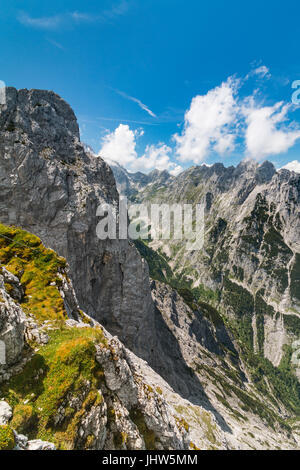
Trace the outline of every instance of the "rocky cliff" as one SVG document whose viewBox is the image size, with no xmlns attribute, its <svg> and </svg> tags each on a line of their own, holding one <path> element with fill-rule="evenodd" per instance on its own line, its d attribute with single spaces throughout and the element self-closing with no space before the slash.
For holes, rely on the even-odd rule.
<svg viewBox="0 0 300 470">
<path fill-rule="evenodd" d="M 146 344 L 139 333 L 145 329 L 152 330 L 152 318 L 148 313 L 151 302 L 147 266 L 137 254 L 135 247 L 126 240 L 112 240 L 100 241 L 96 235 L 96 226 L 100 219 L 96 215 L 97 207 L 103 203 L 117 204 L 117 192 L 113 175 L 109 167 L 100 157 L 96 158 L 86 151 L 80 142 L 78 126 L 75 115 L 69 105 L 53 92 L 34 90 L 18 90 L 7 88 L 7 105 L 1 105 L 0 120 L 0 220 L 4 223 L 17 225 L 39 236 L 47 246 L 56 250 L 58 254 L 65 257 L 70 265 L 70 272 L 81 307 L 88 313 L 95 316 L 104 326 L 109 324 L 109 329 L 138 353 L 142 354 Z"/>
</svg>

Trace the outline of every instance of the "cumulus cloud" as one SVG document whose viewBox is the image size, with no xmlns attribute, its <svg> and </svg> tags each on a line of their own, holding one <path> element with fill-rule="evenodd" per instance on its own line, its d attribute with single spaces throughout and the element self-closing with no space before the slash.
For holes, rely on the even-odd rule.
<svg viewBox="0 0 300 470">
<path fill-rule="evenodd" d="M 250 99 L 250 106 L 243 106 L 243 112 L 245 116 L 247 125 L 245 135 L 246 152 L 251 157 L 260 160 L 268 156 L 279 154 L 285 152 L 294 145 L 296 141 L 300 138 L 300 130 L 291 128 L 291 124 L 286 124 L 288 112 L 291 106 L 280 101 L 273 106 L 257 107 L 254 102 Z"/>
<path fill-rule="evenodd" d="M 193 162 L 198 164 L 204 161 L 212 152 L 222 156 L 234 151 L 238 144 L 239 150 L 249 157 L 262 160 L 269 156 L 276 155 L 288 151 L 300 137 L 300 128 L 295 123 L 290 121 L 289 114 L 292 105 L 281 102 L 276 103 L 272 106 L 266 106 L 261 102 L 257 102 L 260 95 L 258 87 L 254 90 L 251 96 L 245 98 L 241 96 L 241 89 L 246 80 L 251 76 L 261 79 L 267 79 L 271 76 L 269 70 L 264 64 L 251 71 L 244 79 L 236 79 L 230 78 L 219 86 L 209 91 L 204 95 L 198 95 L 193 98 L 190 107 L 185 114 L 183 132 L 175 134 L 176 152 L 179 160 L 183 162 Z"/>
<path fill-rule="evenodd" d="M 183 170 L 182 166 L 178 165 L 179 164 L 174 164 L 173 169 L 168 169 L 169 173 L 173 176 L 178 176 Z"/>
<path fill-rule="evenodd" d="M 151 144 L 147 146 L 143 155 L 138 157 L 136 149 L 136 139 L 142 135 L 143 131 L 134 131 L 127 125 L 121 124 L 113 131 L 102 138 L 102 147 L 99 153 L 99 155 L 108 161 L 113 160 L 126 168 L 130 171 L 141 171 L 147 173 L 153 169 L 157 169 L 161 171 L 168 170 L 171 174 L 175 175 L 179 174 L 182 170 L 181 166 L 176 163 L 171 161 L 170 156 L 172 151 L 171 147 L 161 143 L 156 146 Z"/>
<path fill-rule="evenodd" d="M 209 90 L 206 94 L 194 96 L 184 118 L 183 130 L 172 137 L 175 143 L 174 149 L 163 143 L 156 145 L 148 145 L 142 155 L 137 155 L 136 146 L 136 141 L 141 132 L 132 130 L 128 125 L 121 124 L 115 130 L 104 137 L 100 154 L 107 158 L 116 161 L 131 171 L 139 171 L 148 172 L 155 168 L 162 170 L 167 170 L 172 174 L 177 175 L 182 171 L 181 162 L 192 162 L 198 165 L 206 161 L 207 157 L 213 154 L 224 156 L 238 149 L 241 155 L 262 161 L 267 157 L 287 152 L 300 138 L 300 126 L 292 121 L 289 115 L 293 105 L 282 102 L 278 102 L 271 106 L 266 106 L 261 97 L 260 88 L 256 87 L 250 96 L 242 96 L 242 88 L 249 75 L 260 78 L 256 82 L 261 83 L 260 79 L 269 78 L 270 74 L 269 70 L 266 66 L 262 65 L 251 71 L 245 78 L 236 78 L 230 77 L 219 86 Z M 138 99 L 118 91 L 122 96 L 135 102 L 150 115 L 155 116 L 153 112 Z"/>
<path fill-rule="evenodd" d="M 290 162 L 289 163 L 282 167 L 282 169 L 287 169 L 291 171 L 293 171 L 297 173 L 300 173 L 300 162 L 296 160 Z"/>
<path fill-rule="evenodd" d="M 234 150 L 235 146 L 235 139 L 237 137 L 233 134 L 225 134 L 220 136 L 213 147 L 216 152 L 222 155 L 223 155 L 230 152 Z"/>
<path fill-rule="evenodd" d="M 142 131 L 134 131 L 130 129 L 128 125 L 120 124 L 114 131 L 104 136 L 102 140 L 102 147 L 99 153 L 105 160 L 105 158 L 113 160 L 117 162 L 121 165 L 126 167 L 137 159 L 136 144 L 136 137 L 141 135 Z"/>
<path fill-rule="evenodd" d="M 238 107 L 235 96 L 237 91 L 238 81 L 230 78 L 218 87 L 211 90 L 205 95 L 198 95 L 193 98 L 189 109 L 185 114 L 184 130 L 181 135 L 175 133 L 176 150 L 179 160 L 183 162 L 190 161 L 199 164 L 214 150 L 221 154 L 232 151 L 235 145 L 236 132 L 235 128 L 238 110 Z"/>
<path fill-rule="evenodd" d="M 162 143 L 157 146 L 153 145 L 147 145 L 144 155 L 134 161 L 131 165 L 131 169 L 135 171 L 141 171 L 148 172 L 154 169 L 157 169 L 161 171 L 168 170 L 171 174 L 175 175 L 179 174 L 182 170 L 181 166 L 175 163 L 170 160 L 170 154 L 173 150 L 168 146 Z"/>
</svg>

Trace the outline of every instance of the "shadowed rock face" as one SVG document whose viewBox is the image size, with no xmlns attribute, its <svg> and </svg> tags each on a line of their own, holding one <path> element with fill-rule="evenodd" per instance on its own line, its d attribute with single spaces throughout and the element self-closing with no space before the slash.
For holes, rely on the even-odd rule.
<svg viewBox="0 0 300 470">
<path fill-rule="evenodd" d="M 99 241 L 96 235 L 96 228 L 99 218 L 95 216 L 98 205 L 105 202 L 116 206 L 118 196 L 113 175 L 108 165 L 99 157 L 86 153 L 80 141 L 78 125 L 74 113 L 68 104 L 53 92 L 37 90 L 17 90 L 13 88 L 7 88 L 7 104 L 0 106 L 0 219 L 4 224 L 15 224 L 39 236 L 46 245 L 54 249 L 68 260 L 71 275 L 80 304 L 85 311 L 108 327 L 111 332 L 119 336 L 131 348 L 142 355 L 146 348 L 140 331 L 151 330 L 154 317 L 148 314 L 152 307 L 149 285 L 147 264 L 142 260 L 134 247 L 126 240 Z"/>
</svg>

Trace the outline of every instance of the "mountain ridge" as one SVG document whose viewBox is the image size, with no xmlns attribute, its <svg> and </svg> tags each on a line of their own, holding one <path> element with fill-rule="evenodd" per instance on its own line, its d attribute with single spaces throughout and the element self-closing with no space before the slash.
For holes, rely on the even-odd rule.
<svg viewBox="0 0 300 470">
<path fill-rule="evenodd" d="M 172 258 L 170 266 L 178 276 L 185 276 L 190 279 L 190 285 L 196 289 L 198 285 L 213 291 L 224 291 L 224 296 L 229 299 L 228 289 L 248 293 L 250 303 L 255 303 L 255 296 L 262 297 L 267 306 L 264 313 L 259 313 L 257 318 L 254 310 L 253 328 L 247 327 L 248 333 L 255 337 L 253 347 L 257 350 L 262 346 L 258 344 L 258 328 L 256 323 L 262 320 L 266 323 L 266 337 L 270 337 L 264 343 L 266 357 L 278 365 L 283 356 L 284 345 L 292 343 L 293 335 L 289 326 L 283 326 L 283 321 L 288 325 L 292 320 L 295 324 L 300 324 L 299 277 L 300 242 L 299 238 L 300 222 L 300 175 L 285 169 L 277 171 L 271 162 L 260 163 L 247 160 L 234 167 L 225 168 L 223 164 L 216 164 L 210 167 L 202 166 L 190 168 L 175 178 L 170 179 L 163 185 L 147 186 L 134 198 L 134 202 L 153 203 L 203 203 L 205 207 L 205 241 L 203 251 L 187 254 L 184 250 L 183 242 L 156 240 L 150 241 L 150 246 L 164 255 L 167 262 Z M 282 316 L 281 320 L 272 322 L 266 310 Z M 276 343 L 276 331 L 280 331 L 277 337 L 281 342 L 279 349 Z M 221 298 L 219 306 L 224 309 L 224 297 Z"/>
</svg>

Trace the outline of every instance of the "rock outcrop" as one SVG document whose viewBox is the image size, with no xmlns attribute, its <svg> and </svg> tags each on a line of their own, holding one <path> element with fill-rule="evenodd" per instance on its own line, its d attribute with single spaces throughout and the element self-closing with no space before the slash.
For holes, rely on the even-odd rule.
<svg viewBox="0 0 300 470">
<path fill-rule="evenodd" d="M 1 351 L 0 374 L 0 380 L 7 377 L 7 369 L 17 362 L 21 355 L 24 345 L 25 328 L 26 322 L 26 317 L 22 309 L 6 291 L 4 282 L 6 281 L 8 286 L 12 285 L 7 282 L 11 277 L 13 280 L 13 294 L 15 294 L 16 285 L 15 276 L 7 276 L 6 270 L 4 270 L 4 276 L 0 274 L 0 337 Z"/>
<path fill-rule="evenodd" d="M 54 444 L 49 442 L 43 441 L 39 439 L 37 440 L 29 440 L 28 437 L 18 433 L 10 427 L 9 423 L 13 415 L 13 411 L 11 406 L 7 402 L 2 400 L 0 403 L 0 450 L 56 450 Z"/>
</svg>

